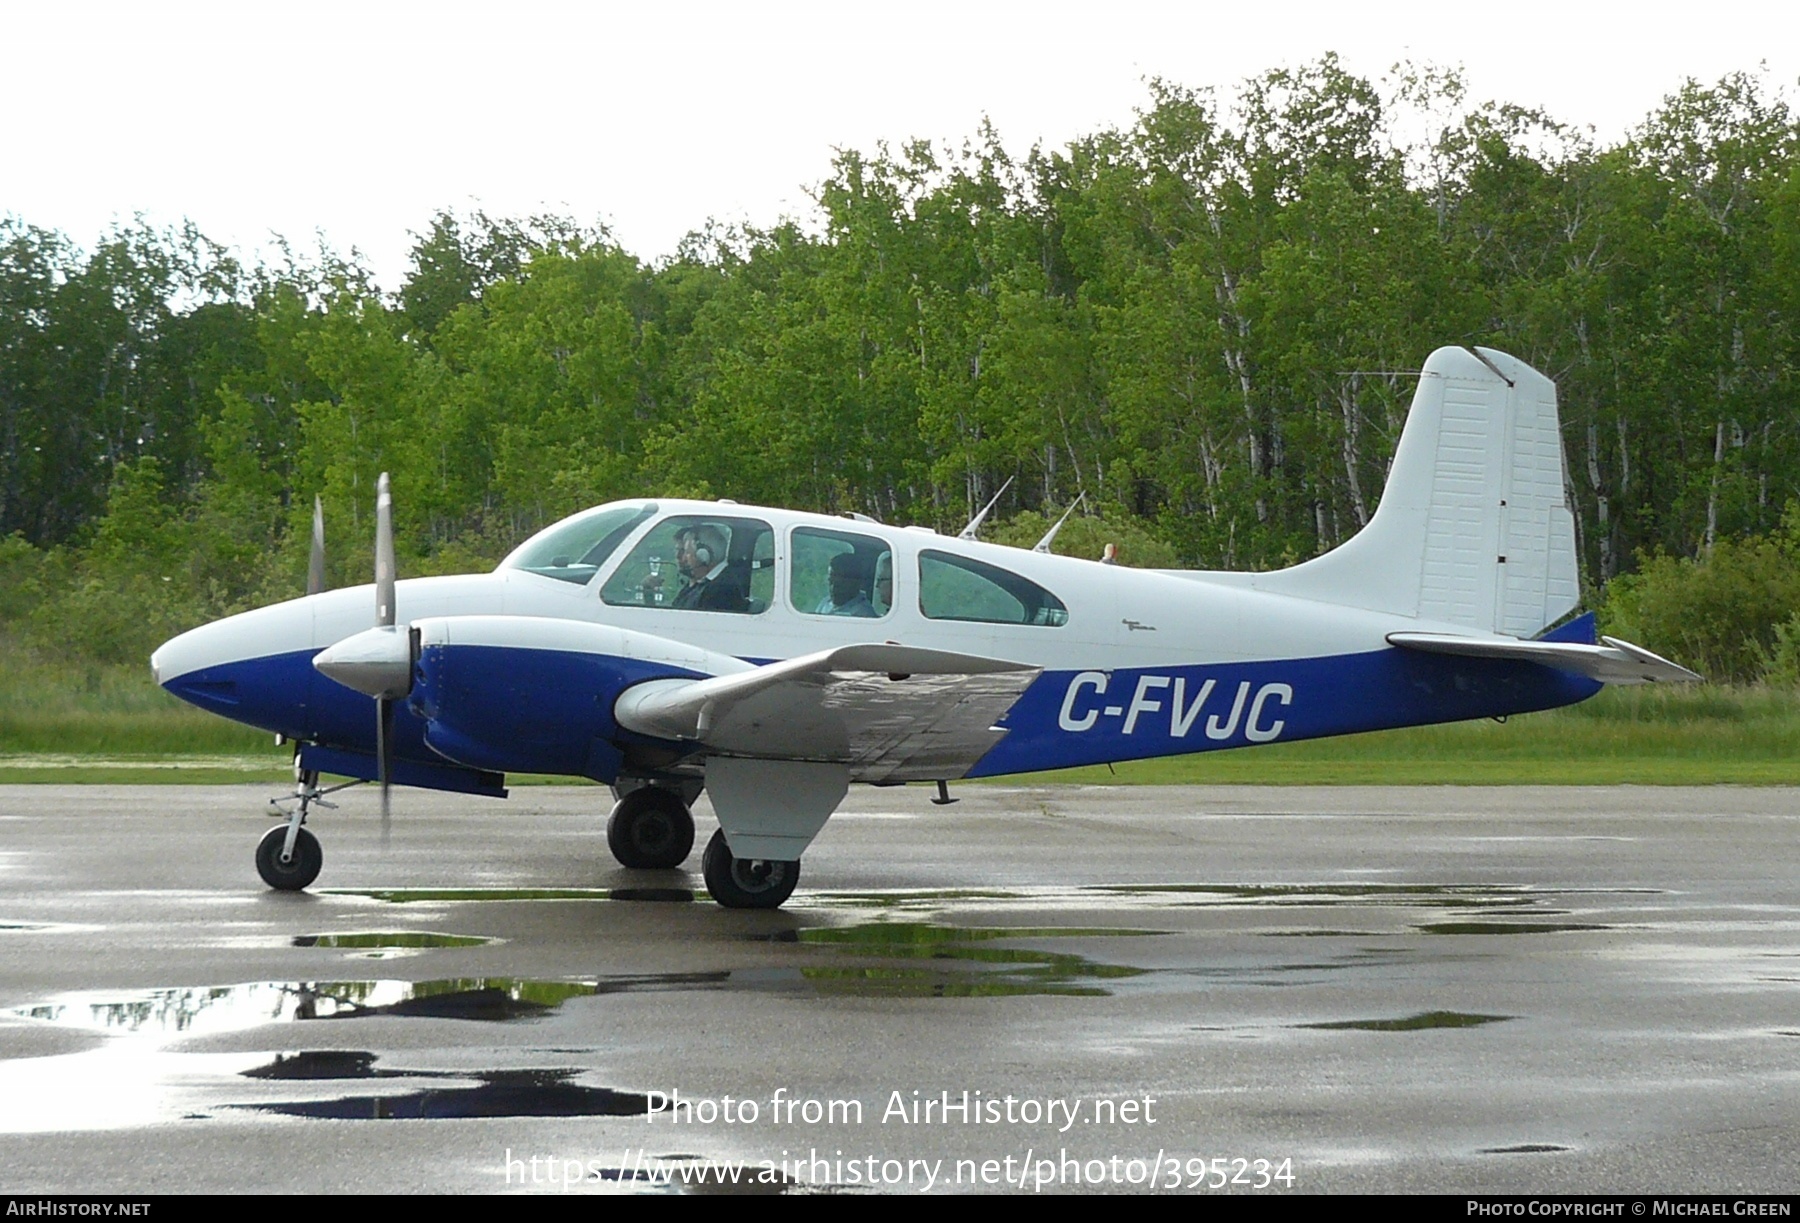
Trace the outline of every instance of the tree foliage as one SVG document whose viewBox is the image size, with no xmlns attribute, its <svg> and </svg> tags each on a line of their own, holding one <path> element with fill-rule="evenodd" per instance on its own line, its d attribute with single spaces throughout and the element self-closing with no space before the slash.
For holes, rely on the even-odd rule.
<svg viewBox="0 0 1800 1223">
<path fill-rule="evenodd" d="M 818 188 L 816 221 L 758 230 L 707 226 L 654 267 L 571 219 L 439 213 L 416 238 L 409 275 L 388 294 L 355 262 L 325 252 L 249 269 L 193 229 L 121 225 L 89 248 L 15 219 L 0 221 L 0 616 L 125 656 L 155 630 L 298 590 L 314 495 L 325 501 L 334 582 L 363 580 L 374 478 L 394 473 L 404 566 L 415 574 L 491 562 L 529 531 L 578 507 L 623 495 L 715 495 L 957 529 L 1006 482 L 993 536 L 1028 546 L 1078 496 L 1086 508 L 1058 541 L 1083 553 L 1108 538 L 1152 564 L 1267 568 L 1314 556 L 1353 535 L 1374 513 L 1422 358 L 1440 343 L 1487 344 L 1516 353 L 1558 380 L 1583 569 L 1620 624 L 1724 676 L 1749 677 L 1784 648 L 1781 509 L 1800 494 L 1796 318 L 1800 318 L 1800 129 L 1784 95 L 1754 74 L 1683 85 L 1615 147 L 1526 107 L 1471 103 L 1456 73 L 1410 65 L 1370 82 L 1331 58 L 1254 77 L 1231 99 L 1156 81 L 1134 123 L 1015 158 L 988 127 L 957 148 L 924 143 L 838 153 Z"/>
</svg>

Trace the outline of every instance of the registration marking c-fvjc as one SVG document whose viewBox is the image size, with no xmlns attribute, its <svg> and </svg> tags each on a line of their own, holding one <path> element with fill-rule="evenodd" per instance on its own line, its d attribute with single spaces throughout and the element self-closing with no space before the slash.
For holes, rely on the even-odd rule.
<svg viewBox="0 0 1800 1223">
<path fill-rule="evenodd" d="M 1123 718 L 1117 733 L 1132 736 L 1142 721 L 1146 727 L 1160 722 L 1166 712 L 1170 738 L 1184 739 L 1205 714 L 1203 731 L 1207 738 L 1223 742 L 1237 734 L 1241 726 L 1245 740 L 1257 743 L 1273 741 L 1281 735 L 1287 720 L 1275 716 L 1275 706 L 1286 707 L 1292 703 L 1293 689 L 1287 683 L 1267 683 L 1257 687 L 1247 680 L 1240 682 L 1231 696 L 1222 690 L 1210 713 L 1206 709 L 1218 685 L 1210 678 L 1200 682 L 1190 697 L 1189 676 L 1139 674 L 1127 705 L 1104 703 L 1111 677 L 1104 671 L 1083 671 L 1072 677 L 1062 702 L 1058 722 L 1063 732 L 1084 733 L 1096 727 L 1102 718 Z"/>
</svg>

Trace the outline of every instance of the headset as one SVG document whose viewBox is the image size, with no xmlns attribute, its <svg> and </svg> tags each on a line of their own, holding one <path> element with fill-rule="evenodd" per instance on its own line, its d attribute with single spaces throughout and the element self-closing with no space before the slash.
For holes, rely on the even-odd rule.
<svg viewBox="0 0 1800 1223">
<path fill-rule="evenodd" d="M 687 527 L 678 533 L 678 540 L 684 537 L 692 542 L 696 559 L 700 564 L 709 568 L 716 562 L 711 548 L 701 539 L 699 527 Z"/>
</svg>

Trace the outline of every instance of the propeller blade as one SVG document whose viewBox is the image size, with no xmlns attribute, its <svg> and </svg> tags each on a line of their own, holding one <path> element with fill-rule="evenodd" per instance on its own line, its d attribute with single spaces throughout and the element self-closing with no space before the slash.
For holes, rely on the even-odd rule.
<svg viewBox="0 0 1800 1223">
<path fill-rule="evenodd" d="M 383 471 L 378 480 L 376 515 L 376 554 L 375 577 L 378 627 L 391 629 L 396 623 L 396 573 L 392 513 L 392 500 L 389 474 Z M 381 790 L 381 837 L 384 848 L 389 844 L 391 826 L 391 760 L 393 721 L 393 698 L 388 695 L 377 696 L 377 752 L 378 778 Z"/>
<path fill-rule="evenodd" d="M 376 554 L 375 577 L 377 605 L 377 625 L 385 627 L 396 623 L 395 603 L 396 566 L 395 561 L 392 514 L 392 500 L 388 473 L 384 472 L 379 476 L 376 512 Z"/>
<path fill-rule="evenodd" d="M 389 845 L 391 830 L 391 790 L 390 759 L 393 725 L 393 703 L 391 699 L 382 698 L 377 700 L 377 751 L 378 779 L 380 787 L 381 843 L 384 849 Z"/>
<path fill-rule="evenodd" d="M 310 596 L 323 592 L 326 588 L 324 528 L 322 500 L 316 495 L 315 500 L 306 594 Z"/>
</svg>

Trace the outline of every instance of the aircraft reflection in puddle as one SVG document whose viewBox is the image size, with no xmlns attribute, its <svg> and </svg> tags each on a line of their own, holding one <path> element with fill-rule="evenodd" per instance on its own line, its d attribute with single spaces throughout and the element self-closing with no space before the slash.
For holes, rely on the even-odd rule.
<svg viewBox="0 0 1800 1223">
<path fill-rule="evenodd" d="M 790 932 L 795 942 L 874 962 L 801 968 L 804 979 L 821 993 L 917 997 L 924 996 L 953 997 L 1034 995 L 1107 996 L 1111 991 L 1093 982 L 1142 976 L 1147 970 L 1125 965 L 1097 963 L 1079 955 L 999 946 L 998 942 L 1051 940 L 1072 937 L 1133 937 L 1159 933 L 1147 930 L 1047 928 L 961 927 L 909 922 L 877 922 L 851 926 L 812 928 Z M 882 961 L 934 961 L 930 966 L 882 964 Z"/>
<path fill-rule="evenodd" d="M 542 1019 L 568 999 L 647 991 L 760 990 L 815 996 L 956 997 L 1037 995 L 1094 996 L 1110 992 L 1103 986 L 1146 970 L 1096 962 L 1072 953 L 1005 947 L 1002 942 L 1147 933 L 1138 931 L 953 927 L 881 922 L 862 927 L 783 931 L 776 937 L 797 943 L 800 963 L 712 972 L 619 976 L 569 981 L 461 977 L 409 983 L 397 980 L 268 982 L 77 995 L 14 1010 L 14 1016 L 103 1034 L 104 1043 L 84 1052 L 42 1058 L 0 1060 L 0 1133 L 120 1128 L 212 1114 L 229 1078 L 259 1066 L 254 1078 L 390 1077 L 374 1067 L 374 1055 L 319 1052 L 295 1063 L 268 1055 L 175 1053 L 161 1047 L 168 1041 L 292 1022 L 387 1017 L 503 1022 Z M 577 1069 L 501 1068 L 471 1072 L 402 1072 L 407 1077 L 455 1077 L 465 1084 L 402 1095 L 360 1093 L 335 1100 L 276 1101 L 244 1106 L 318 1117 L 537 1116 L 614 1115 L 632 1103 L 629 1093 L 571 1082 Z"/>
<path fill-rule="evenodd" d="M 373 1069 L 373 1053 L 324 1051 L 278 1057 L 274 1063 L 242 1072 L 245 1077 L 308 1081 L 379 1078 L 476 1080 L 476 1085 L 435 1087 L 403 1093 L 351 1095 L 333 1098 L 231 1104 L 230 1108 L 326 1119 L 425 1119 L 522 1117 L 645 1116 L 650 1106 L 647 1097 L 640 1093 L 583 1085 L 573 1081 L 583 1072 L 577 1069 L 524 1069 L 456 1073 Z"/>
<path fill-rule="evenodd" d="M 636 888 L 549 888 L 527 889 L 486 888 L 447 889 L 439 888 L 343 889 L 319 889 L 321 895 L 361 896 L 392 903 L 414 903 L 486 901 L 591 901 L 693 903 L 697 897 L 693 889 L 673 887 L 640 887 Z"/>
<path fill-rule="evenodd" d="M 1477 1027 L 1508 1020 L 1511 1016 L 1445 1011 L 1430 1011 L 1396 1019 L 1365 1019 L 1307 1023 L 1290 1025 L 1297 1028 L 1332 1031 L 1353 1030 L 1380 1032 L 1394 1032 Z"/>
<path fill-rule="evenodd" d="M 376 1067 L 377 1055 L 369 1051 L 317 1050 L 276 1055 L 273 1061 L 240 1072 L 241 1077 L 265 1081 L 319 1083 L 366 1080 L 457 1080 L 455 1085 L 429 1086 L 409 1091 L 339 1095 L 335 1097 L 229 1103 L 228 1110 L 331 1120 L 440 1120 L 509 1118 L 644 1117 L 651 1108 L 649 1097 L 642 1093 L 586 1085 L 576 1081 L 583 1072 L 574 1068 L 467 1071 L 410 1070 Z M 608 1167 L 589 1160 L 579 1184 L 597 1187 L 608 1185 L 640 1192 L 768 1195 L 796 1191 L 829 1192 L 837 1186 L 801 1184 L 785 1176 L 774 1182 L 717 1176 L 718 1169 L 731 1167 L 694 1153 L 645 1154 L 634 1166 Z"/>
<path fill-rule="evenodd" d="M 381 1015 L 502 1022 L 539 1016 L 572 998 L 643 991 L 741 989 L 894 996 L 1105 995 L 1096 982 L 1142 975 L 1144 969 L 1092 961 L 1080 955 L 1003 947 L 999 942 L 1150 934 L 1146 931 L 951 927 L 914 923 L 877 922 L 859 926 L 784 931 L 773 937 L 816 949 L 834 962 L 692 973 L 647 974 L 558 981 L 478 977 L 409 982 L 396 980 L 267 982 L 151 990 L 131 995 L 75 995 L 55 1002 L 14 1010 L 21 1017 L 112 1033 L 196 1036 L 289 1021 L 360 1018 Z M 301 936 L 302 945 L 377 946 L 394 935 Z M 881 961 L 940 961 L 929 968 Z"/>
<path fill-rule="evenodd" d="M 16 1009 L 14 1015 L 112 1033 L 187 1037 L 237 1031 L 270 1023 L 392 1015 L 430 1018 L 500 1021 L 540 1015 L 571 997 L 595 994 L 593 982 L 529 981 L 500 978 L 453 978 L 416 982 L 392 980 L 296 982 L 253 982 L 221 986 L 157 989 L 120 999 L 117 995 L 75 995 L 58 1002 Z"/>
</svg>

